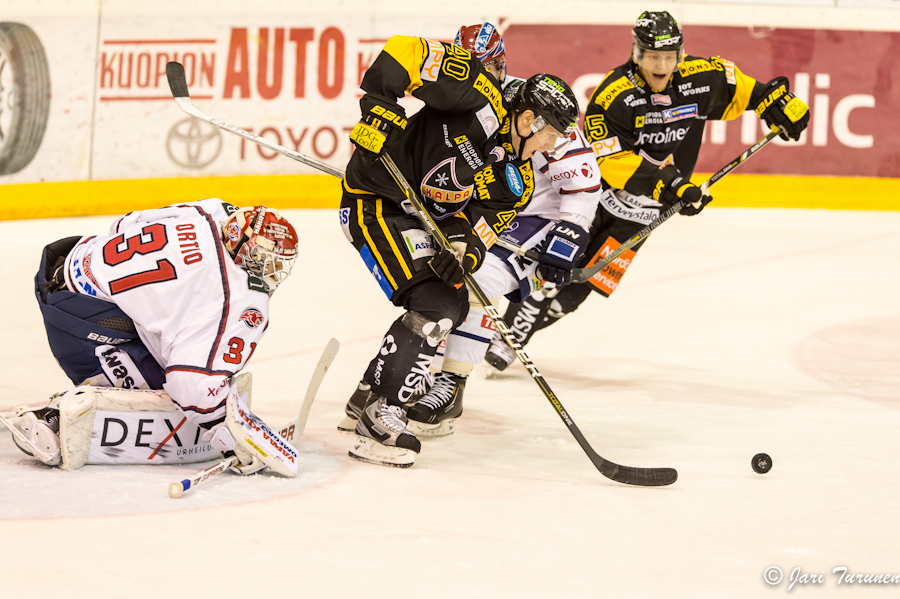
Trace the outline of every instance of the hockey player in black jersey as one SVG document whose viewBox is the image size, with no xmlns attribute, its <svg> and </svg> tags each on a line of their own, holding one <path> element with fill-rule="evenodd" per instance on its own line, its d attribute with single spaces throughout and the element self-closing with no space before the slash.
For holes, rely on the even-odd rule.
<svg viewBox="0 0 900 599">
<path fill-rule="evenodd" d="M 658 217 L 661 211 L 681 198 L 687 205 L 680 214 L 696 215 L 713 199 L 689 181 L 698 157 L 705 121 L 738 119 L 747 110 L 752 110 L 770 126 L 779 126 L 781 138 L 797 140 L 809 121 L 808 106 L 790 92 L 788 79 L 781 76 L 763 84 L 742 73 L 735 64 L 719 56 L 707 59 L 684 55 L 682 30 L 668 12 L 643 12 L 634 24 L 631 60 L 610 72 L 593 92 L 585 115 L 584 134 L 594 149 L 601 172 L 604 189 L 591 231 L 591 241 L 580 266 L 593 265 Z M 576 309 L 594 290 L 607 298 L 614 291 L 642 243 L 638 244 L 586 283 L 540 291 L 521 304 L 511 304 L 504 318 L 524 346 L 537 331 Z M 485 359 L 501 371 L 515 359 L 499 336 L 495 336 Z"/>
<path fill-rule="evenodd" d="M 350 456 L 368 462 L 404 467 L 411 466 L 421 444 L 406 428 L 404 405 L 420 393 L 437 346 L 468 311 L 467 291 L 462 287 L 464 272 L 475 272 L 484 259 L 486 248 L 528 202 L 535 184 L 529 159 L 534 152 L 552 149 L 563 132 L 529 108 L 515 112 L 501 95 L 499 83 L 471 53 L 455 45 L 412 37 L 392 36 L 363 78 L 362 118 L 350 134 L 357 148 L 347 167 L 339 218 L 345 233 L 390 301 L 407 311 L 389 327 L 346 409 L 348 417 L 339 427 L 346 431 L 354 421 L 359 440 L 350 451 Z M 420 196 L 455 251 L 438 250 L 389 173 L 377 159 L 387 152 Z M 408 119 L 397 100 L 408 92 L 426 105 Z M 553 77 L 529 81 L 530 85 L 553 88 Z"/>
</svg>

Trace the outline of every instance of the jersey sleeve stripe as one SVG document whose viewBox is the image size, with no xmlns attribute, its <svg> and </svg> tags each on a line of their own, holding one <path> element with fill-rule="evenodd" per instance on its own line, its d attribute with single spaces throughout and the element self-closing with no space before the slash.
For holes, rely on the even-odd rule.
<svg viewBox="0 0 900 599">
<path fill-rule="evenodd" d="M 559 195 L 573 194 L 587 192 L 594 192 L 599 190 L 602 188 L 602 184 L 598 184 L 591 187 L 575 190 L 569 190 L 563 189 L 559 191 Z"/>
<path fill-rule="evenodd" d="M 172 397 L 172 401 L 177 405 L 184 411 L 189 411 L 201 414 L 208 414 L 213 413 L 225 407 L 227 400 L 223 400 L 217 405 L 213 407 L 209 408 L 201 408 L 197 406 L 186 406 L 182 405 L 176 400 Z"/>
<path fill-rule="evenodd" d="M 212 370 L 199 367 L 183 365 L 174 365 L 165 369 L 166 374 L 174 371 L 189 372 L 211 376 L 225 376 L 229 377 L 234 376 L 235 372 L 226 370 Z"/>
<path fill-rule="evenodd" d="M 211 369 L 223 335 L 225 330 L 230 304 L 230 290 L 225 269 L 224 247 L 220 240 L 218 233 L 218 228 L 210 215 L 205 212 L 201 207 L 193 206 L 206 220 L 209 226 L 211 234 L 215 242 L 217 259 L 219 264 L 222 283 L 223 297 L 222 315 L 215 340 L 208 357 L 206 368 Z"/>
</svg>

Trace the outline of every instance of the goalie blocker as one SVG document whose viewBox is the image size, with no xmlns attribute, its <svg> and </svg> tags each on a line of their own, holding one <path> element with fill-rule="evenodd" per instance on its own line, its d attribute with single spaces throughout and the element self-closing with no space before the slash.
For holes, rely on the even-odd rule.
<svg viewBox="0 0 900 599">
<path fill-rule="evenodd" d="M 24 452 L 50 465 L 57 465 L 64 470 L 75 470 L 86 464 L 168 464 L 202 462 L 216 458 L 221 452 L 211 440 L 215 431 L 205 431 L 191 422 L 164 391 L 94 387 L 89 385 L 77 387 L 36 408 L 23 406 L 0 420 L 11 430 L 17 446 Z M 293 439 L 292 429 L 276 432 L 250 411 L 252 374 L 245 373 L 232 378 L 227 403 L 227 416 L 224 424 L 235 443 L 231 450 L 236 452 L 240 463 L 236 468 L 253 463 L 259 466 L 254 471 L 267 467 L 284 476 L 292 477 L 297 475 L 297 450 L 284 438 Z"/>
</svg>

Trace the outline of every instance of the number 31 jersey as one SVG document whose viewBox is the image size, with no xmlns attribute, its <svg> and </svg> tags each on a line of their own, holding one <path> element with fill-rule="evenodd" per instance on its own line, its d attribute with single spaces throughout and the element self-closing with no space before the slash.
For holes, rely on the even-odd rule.
<svg viewBox="0 0 900 599">
<path fill-rule="evenodd" d="M 261 279 L 235 264 L 222 243 L 222 226 L 236 207 L 217 199 L 208 200 L 126 214 L 113 223 L 108 236 L 83 238 L 67 257 L 66 282 L 71 290 L 114 303 L 131 318 L 143 343 L 166 373 L 165 390 L 195 424 L 208 426 L 223 420 L 229 378 L 243 369 L 269 324 L 269 297 L 267 287 Z"/>
</svg>

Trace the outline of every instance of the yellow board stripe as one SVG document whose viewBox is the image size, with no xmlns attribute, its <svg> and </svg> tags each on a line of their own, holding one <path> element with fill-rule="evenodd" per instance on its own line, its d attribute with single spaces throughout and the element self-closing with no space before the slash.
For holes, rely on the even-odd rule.
<svg viewBox="0 0 900 599">
<path fill-rule="evenodd" d="M 260 204 L 279 209 L 321 208 L 338 209 L 341 198 L 341 180 L 328 175 L 299 175 L 212 177 L 95 181 L 52 182 L 8 185 L 0 185 L 0 220 L 10 220 L 111 214 L 115 215 L 177 203 L 217 197 L 239 206 Z"/>
<path fill-rule="evenodd" d="M 251 176 L 62 182 L 0 185 L 0 220 L 9 220 L 98 215 L 120 215 L 127 212 L 164 206 L 168 204 L 217 197 L 237 205 L 263 204 L 278 209 L 338 209 L 341 197 L 341 181 L 329 175 L 303 175 Z M 900 179 L 861 177 L 826 177 L 743 174 L 738 171 L 724 178 L 711 189 L 715 206 L 877 210 L 900 211 Z M 848 203 L 847 197 L 865 197 L 865 202 Z M 691 179 L 698 183 L 710 176 L 697 174 Z"/>
<path fill-rule="evenodd" d="M 383 200 L 379 199 L 376 202 L 376 216 L 381 228 L 393 251 L 408 281 L 412 276 L 412 275 L 406 264 L 406 262 L 388 228 L 382 215 L 383 209 Z"/>
<path fill-rule="evenodd" d="M 368 247 L 375 257 L 380 265 L 385 275 L 388 279 L 393 289 L 397 290 L 398 286 L 392 276 L 372 239 L 364 222 L 363 213 L 363 199 L 358 199 L 357 211 L 358 215 L 358 223 L 368 243 Z"/>
</svg>

